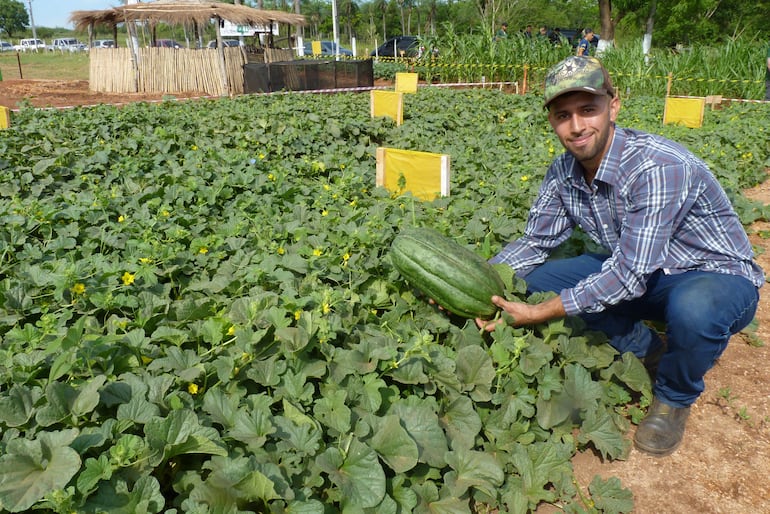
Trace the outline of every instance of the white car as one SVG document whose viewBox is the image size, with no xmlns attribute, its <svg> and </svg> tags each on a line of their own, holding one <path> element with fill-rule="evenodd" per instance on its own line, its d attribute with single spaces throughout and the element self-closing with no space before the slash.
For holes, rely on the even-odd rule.
<svg viewBox="0 0 770 514">
<path fill-rule="evenodd" d="M 44 50 L 46 49 L 46 45 L 44 41 L 40 39 L 28 38 L 20 40 L 19 44 L 13 47 L 18 51 L 33 51 Z"/>
<path fill-rule="evenodd" d="M 115 48 L 115 44 L 114 40 L 110 39 L 101 39 L 97 40 L 92 41 L 92 48 Z"/>
<path fill-rule="evenodd" d="M 57 38 L 52 41 L 51 45 L 47 46 L 48 51 L 72 52 L 76 52 L 85 51 L 87 48 L 87 46 L 78 40 L 74 38 Z"/>
<path fill-rule="evenodd" d="M 16 50 L 12 44 L 6 41 L 1 41 L 0 39 L 0 52 L 14 51 Z"/>
</svg>

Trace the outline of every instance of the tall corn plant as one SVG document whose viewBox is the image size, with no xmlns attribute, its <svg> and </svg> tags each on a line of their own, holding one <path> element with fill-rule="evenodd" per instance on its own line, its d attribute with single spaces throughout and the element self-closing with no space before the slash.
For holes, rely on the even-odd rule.
<svg viewBox="0 0 770 514">
<path fill-rule="evenodd" d="M 601 57 L 621 95 L 664 97 L 670 80 L 670 94 L 695 96 L 720 95 L 726 98 L 759 99 L 764 96 L 764 68 L 766 47 L 760 42 L 746 38 L 735 38 L 713 46 L 695 46 L 677 50 L 667 48 L 653 49 L 650 59 L 646 61 L 640 42 L 626 43 L 606 50 Z M 545 74 L 551 66 L 572 53 L 572 48 L 567 45 L 556 47 L 545 41 L 533 40 L 514 35 L 505 40 L 495 41 L 493 32 L 488 29 L 476 34 L 458 33 L 451 24 L 444 24 L 439 36 L 431 36 L 426 48 L 439 48 L 439 57 L 419 61 L 413 68 L 424 80 L 447 82 L 515 81 L 521 83 L 527 71 L 527 92 L 541 93 Z"/>
</svg>

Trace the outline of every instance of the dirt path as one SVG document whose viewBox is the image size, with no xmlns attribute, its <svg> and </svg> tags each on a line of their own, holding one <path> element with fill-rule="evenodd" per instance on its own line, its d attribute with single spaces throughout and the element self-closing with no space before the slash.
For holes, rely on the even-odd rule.
<svg viewBox="0 0 770 514">
<path fill-rule="evenodd" d="M 737 335 L 731 342 L 720 361 L 706 376 L 707 389 L 692 409 L 684 442 L 672 456 L 659 459 L 650 457 L 633 450 L 627 461 L 603 462 L 591 453 L 579 454 L 573 461 L 579 486 L 586 487 L 597 473 L 605 478 L 616 477 L 634 494 L 637 514 L 684 514 L 697 513 L 754 514 L 770 512 L 770 481 L 767 477 L 770 466 L 770 344 L 759 346 L 749 344 L 749 337 Z M 0 105 L 14 109 L 22 99 L 37 107 L 63 107 L 104 103 L 125 103 L 142 100 L 153 101 L 163 99 L 163 94 L 147 95 L 101 94 L 88 91 L 87 81 L 41 81 L 9 80 L 0 82 Z M 761 237 L 770 233 L 770 223 L 761 222 L 750 228 L 751 239 L 757 250 L 759 262 L 770 277 L 770 237 Z M 770 284 L 762 290 L 757 317 L 759 324 L 755 336 L 758 341 L 770 343 Z M 751 198 L 770 204 L 770 181 L 745 193 Z M 561 512 L 556 506 L 544 506 L 537 513 Z M 195 94 L 175 94 L 176 99 L 200 96 Z"/>
</svg>

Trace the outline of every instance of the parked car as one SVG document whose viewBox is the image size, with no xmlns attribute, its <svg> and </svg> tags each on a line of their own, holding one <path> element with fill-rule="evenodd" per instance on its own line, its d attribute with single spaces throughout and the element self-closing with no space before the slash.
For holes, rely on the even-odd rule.
<svg viewBox="0 0 770 514">
<path fill-rule="evenodd" d="M 390 39 L 371 52 L 370 56 L 387 57 L 416 57 L 419 51 L 419 42 L 417 37 L 413 36 L 397 36 Z"/>
<path fill-rule="evenodd" d="M 223 39 L 222 42 L 224 47 L 236 47 L 240 46 L 240 41 L 236 39 Z M 207 48 L 212 49 L 217 48 L 217 40 L 208 41 Z"/>
<path fill-rule="evenodd" d="M 46 49 L 46 45 L 44 40 L 31 38 L 28 38 L 20 40 L 19 44 L 13 47 L 18 51 L 33 51 L 44 50 Z"/>
<path fill-rule="evenodd" d="M 14 46 L 10 43 L 6 41 L 0 41 L 0 52 L 15 51 L 15 50 Z"/>
<path fill-rule="evenodd" d="M 78 40 L 74 38 L 58 38 L 52 40 L 51 44 L 46 47 L 48 51 L 73 52 L 78 52 L 87 50 L 87 46 Z"/>
<path fill-rule="evenodd" d="M 92 48 L 113 48 L 117 45 L 115 45 L 115 41 L 111 39 L 100 39 L 98 40 L 94 40 L 91 45 Z"/>
<path fill-rule="evenodd" d="M 178 49 L 183 47 L 179 43 L 174 40 L 170 39 L 159 39 L 155 41 L 155 47 L 169 48 L 173 48 Z"/>
<path fill-rule="evenodd" d="M 326 40 L 321 40 L 321 56 L 333 56 L 337 55 L 334 46 L 334 41 Z M 305 41 L 303 47 L 305 56 L 313 56 L 312 41 Z M 350 57 L 353 57 L 353 51 L 340 45 L 339 48 L 339 55 Z"/>
</svg>

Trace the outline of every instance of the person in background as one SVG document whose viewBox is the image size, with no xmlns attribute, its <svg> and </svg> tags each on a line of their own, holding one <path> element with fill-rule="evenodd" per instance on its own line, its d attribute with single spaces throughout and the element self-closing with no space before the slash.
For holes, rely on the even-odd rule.
<svg viewBox="0 0 770 514">
<path fill-rule="evenodd" d="M 540 25 L 539 31 L 537 35 L 537 39 L 539 40 L 546 41 L 548 40 L 548 31 L 546 26 L 542 25 L 541 27 Z"/>
<path fill-rule="evenodd" d="M 555 46 L 560 46 L 566 43 L 566 38 L 562 35 L 559 27 L 555 27 L 552 31 L 549 37 L 551 43 Z"/>
<path fill-rule="evenodd" d="M 583 32 L 583 37 L 578 44 L 576 51 L 578 56 L 590 56 L 591 46 L 591 42 L 594 38 L 594 33 L 592 29 L 586 28 Z"/>
<path fill-rule="evenodd" d="M 524 37 L 531 39 L 533 35 L 532 32 L 532 26 L 533 25 L 529 24 L 525 27 L 525 29 L 523 33 Z"/>
<path fill-rule="evenodd" d="M 497 32 L 495 36 L 495 41 L 503 39 L 506 39 L 508 36 L 508 24 L 507 22 L 503 22 L 500 28 Z"/>
<path fill-rule="evenodd" d="M 770 102 L 770 44 L 767 51 L 766 66 L 766 89 L 765 100 Z"/>
<path fill-rule="evenodd" d="M 648 370 L 657 359 L 653 389 L 654 401 L 633 435 L 637 449 L 655 456 L 669 455 L 681 444 L 690 408 L 704 390 L 704 376 L 726 348 L 729 339 L 753 321 L 765 275 L 754 259 L 751 243 L 723 188 L 704 162 L 681 145 L 656 135 L 614 125 L 621 106 L 607 71 L 596 57 L 572 56 L 555 65 L 546 75 L 544 101 L 549 123 L 566 151 L 552 162 L 531 208 L 523 236 L 505 246 L 490 262 L 508 264 L 527 284 L 528 292 L 555 292 L 554 296 L 538 304 L 510 301 L 494 295 L 490 301 L 509 314 L 516 326 L 532 325 L 571 315 L 582 317 L 588 329 L 606 333 L 610 344 L 622 354 L 628 352 L 647 360 Z M 559 259 L 549 257 L 579 227 L 604 251 Z M 491 331 L 504 320 L 476 320 L 478 327 Z M 650 321 L 665 324 L 665 341 L 648 325 Z"/>
</svg>

